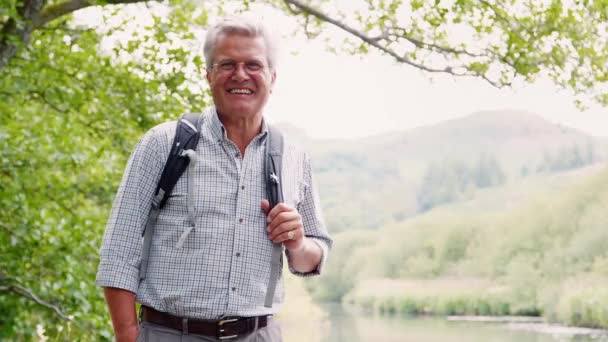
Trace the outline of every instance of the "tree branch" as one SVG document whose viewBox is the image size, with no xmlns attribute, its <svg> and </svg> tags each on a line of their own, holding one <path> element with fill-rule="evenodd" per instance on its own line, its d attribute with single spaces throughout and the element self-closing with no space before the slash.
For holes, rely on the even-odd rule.
<svg viewBox="0 0 608 342">
<path fill-rule="evenodd" d="M 129 3 L 148 2 L 143 0 L 110 0 L 100 3 L 95 0 L 70 0 L 67 1 L 47 6 L 42 10 L 33 23 L 34 29 L 37 29 L 49 22 L 57 18 L 87 7 L 98 5 L 102 6 L 104 5 L 125 4 Z"/>
<path fill-rule="evenodd" d="M 399 27 L 390 27 L 389 29 L 396 32 L 392 34 L 387 32 L 387 35 L 405 39 L 417 47 L 421 48 L 425 48 L 433 51 L 441 53 L 454 54 L 461 54 L 466 55 L 472 57 L 484 57 L 480 54 L 476 54 L 466 50 L 462 50 L 453 48 L 430 43 L 427 43 L 412 37 L 408 35 L 406 29 Z M 395 33 L 399 31 L 402 33 Z"/>
<path fill-rule="evenodd" d="M 379 44 L 377 40 L 369 37 L 363 33 L 355 29 L 350 27 L 343 23 L 330 17 L 323 13 L 315 9 L 296 0 L 283 0 L 286 4 L 295 6 L 305 13 L 312 15 L 349 33 L 370 45 L 393 57 L 398 61 L 430 72 L 450 72 L 446 69 L 434 69 L 414 62 Z"/>
<path fill-rule="evenodd" d="M 15 40 L 16 39 L 23 44 L 27 44 L 33 30 L 31 22 L 42 8 L 45 2 L 44 0 L 24 0 L 21 6 L 16 9 L 20 17 L 19 19 L 12 17 L 4 24 L 0 33 L 0 69 L 2 69 L 17 52 L 18 44 Z"/>
<path fill-rule="evenodd" d="M 296 7 L 302 12 L 313 16 L 323 21 L 331 24 L 345 31 L 358 38 L 369 45 L 374 47 L 386 54 L 392 57 L 399 62 L 412 66 L 421 70 L 433 73 L 444 73 L 456 76 L 476 76 L 481 77 L 493 86 L 499 88 L 505 85 L 490 79 L 485 75 L 474 71 L 468 70 L 465 65 L 457 66 L 449 66 L 442 68 L 433 68 L 416 62 L 379 43 L 381 39 L 370 37 L 363 33 L 337 20 L 332 18 L 325 14 L 297 0 L 282 0 L 288 6 L 292 5 Z M 456 72 L 455 69 L 463 68 L 466 72 Z"/>
<path fill-rule="evenodd" d="M 33 301 L 37 304 L 53 311 L 56 315 L 65 320 L 70 321 L 73 319 L 63 312 L 56 306 L 41 299 L 30 289 L 19 285 L 4 285 L 0 287 L 0 292 L 11 292 L 15 294 L 26 298 Z M 4 280 L 9 278 L 1 278 Z"/>
<path fill-rule="evenodd" d="M 30 90 L 29 93 L 33 95 L 37 95 L 43 102 L 54 110 L 62 114 L 67 114 L 68 110 L 67 109 L 63 109 L 56 105 L 51 102 L 46 95 L 46 89 L 41 90 L 43 91 L 35 90 Z"/>
<path fill-rule="evenodd" d="M 49 22 L 57 18 L 73 12 L 80 9 L 91 6 L 95 5 L 95 0 L 72 0 L 46 6 L 33 21 L 33 28 L 37 29 Z"/>
<path fill-rule="evenodd" d="M 100 3 L 95 0 L 70 0 L 45 6 L 47 0 L 24 0 L 22 6 L 18 8 L 19 18 L 9 18 L 2 26 L 0 33 L 0 69 L 4 68 L 11 58 L 15 56 L 20 45 L 27 45 L 33 31 L 42 27 L 50 21 L 71 13 L 80 9 L 96 5 L 105 5 L 122 4 L 144 2 L 144 0 L 107 0 Z"/>
<path fill-rule="evenodd" d="M 483 0 L 479 0 L 479 2 L 491 10 L 494 14 L 497 20 L 499 20 L 506 24 L 511 32 L 516 35 L 520 39 L 525 41 L 524 37 L 521 36 L 520 31 L 521 23 L 517 22 L 518 21 L 514 22 L 500 13 L 500 11 L 493 5 L 487 1 Z"/>
</svg>

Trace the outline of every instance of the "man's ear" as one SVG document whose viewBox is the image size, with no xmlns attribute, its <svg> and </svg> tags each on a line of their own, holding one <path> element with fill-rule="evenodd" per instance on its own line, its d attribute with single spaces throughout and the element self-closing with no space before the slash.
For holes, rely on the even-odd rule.
<svg viewBox="0 0 608 342">
<path fill-rule="evenodd" d="M 211 75 L 210 76 L 211 72 L 208 68 L 204 69 L 206 70 L 206 78 L 209 84 L 211 83 L 211 79 L 210 81 Z"/>
<path fill-rule="evenodd" d="M 270 91 L 272 94 L 272 90 L 273 90 L 276 79 L 276 71 L 272 71 L 271 76 L 271 86 Z"/>
</svg>

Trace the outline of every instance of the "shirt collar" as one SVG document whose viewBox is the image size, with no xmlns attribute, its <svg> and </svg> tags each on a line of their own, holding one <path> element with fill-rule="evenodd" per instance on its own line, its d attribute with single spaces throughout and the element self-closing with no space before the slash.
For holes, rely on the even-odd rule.
<svg viewBox="0 0 608 342">
<path fill-rule="evenodd" d="M 221 121 L 219 119 L 216 108 L 214 106 L 209 109 L 210 123 L 209 127 L 211 131 L 214 138 L 219 142 L 228 140 L 227 132 Z M 260 141 L 264 141 L 267 135 L 268 131 L 268 126 L 265 118 L 262 118 L 262 126 L 261 133 L 256 136 L 253 141 L 260 139 Z"/>
</svg>

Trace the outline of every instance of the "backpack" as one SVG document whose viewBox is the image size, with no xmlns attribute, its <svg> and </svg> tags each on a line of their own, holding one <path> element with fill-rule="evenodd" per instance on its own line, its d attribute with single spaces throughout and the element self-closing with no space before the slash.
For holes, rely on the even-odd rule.
<svg viewBox="0 0 608 342">
<path fill-rule="evenodd" d="M 181 116 L 177 122 L 176 131 L 170 152 L 166 162 L 152 202 L 146 225 L 142 234 L 144 238 L 139 276 L 140 282 L 146 277 L 153 232 L 159 213 L 166 203 L 171 192 L 179 179 L 188 167 L 194 167 L 196 160 L 196 151 L 200 135 L 203 114 L 198 113 L 186 113 Z M 277 204 L 283 202 L 283 195 L 280 181 L 283 149 L 283 137 L 280 131 L 269 125 L 266 141 L 266 151 L 263 174 L 271 210 Z M 271 259 L 271 271 L 264 305 L 271 308 L 279 272 L 282 266 L 282 244 L 274 244 Z M 181 236 L 176 247 L 180 248 L 188 234 L 194 226 L 194 209 L 193 186 L 189 186 L 188 193 L 188 217 L 191 225 Z M 189 184 L 193 185 L 193 172 L 188 172 Z"/>
</svg>

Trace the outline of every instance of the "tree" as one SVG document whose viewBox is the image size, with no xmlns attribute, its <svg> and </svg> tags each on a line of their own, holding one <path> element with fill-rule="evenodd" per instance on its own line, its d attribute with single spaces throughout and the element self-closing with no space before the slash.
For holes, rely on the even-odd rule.
<svg viewBox="0 0 608 342">
<path fill-rule="evenodd" d="M 441 162 L 431 162 L 427 168 L 417 193 L 417 198 L 418 206 L 420 211 L 426 211 L 443 204 L 454 202 L 463 198 L 476 188 L 484 188 L 501 185 L 505 183 L 506 177 L 503 171 L 495 157 L 487 154 L 482 154 L 477 162 L 467 165 L 463 160 L 445 160 Z"/>
<path fill-rule="evenodd" d="M 495 157 L 490 155 L 482 154 L 476 166 L 473 170 L 471 170 L 473 179 L 476 187 L 481 188 L 490 187 L 503 184 L 507 178 Z"/>
<path fill-rule="evenodd" d="M 594 151 L 594 145 L 591 143 L 581 145 L 577 144 L 573 144 L 569 146 L 562 146 L 553 154 L 547 151 L 544 151 L 542 160 L 537 167 L 537 172 L 559 172 L 583 167 L 591 164 L 595 162 Z"/>
<path fill-rule="evenodd" d="M 0 318 L 0 340 L 30 340 L 36 332 L 36 325 L 41 324 L 48 336 L 66 340 L 110 340 L 111 334 L 100 290 L 93 285 L 98 256 L 98 250 L 109 208 L 128 155 L 134 144 L 143 131 L 186 110 L 199 110 L 206 104 L 201 59 L 190 53 L 186 47 L 171 46 L 175 40 L 187 40 L 188 30 L 169 38 L 162 21 L 140 33 L 162 43 L 136 59 L 124 54 L 130 50 L 137 55 L 139 47 L 131 41 L 124 41 L 113 50 L 100 49 L 101 37 L 96 30 L 74 25 L 67 18 L 50 23 L 44 30 L 32 32 L 30 45 L 24 47 L 0 74 L 0 312 L 7 313 Z M 167 20 L 184 23 L 175 17 L 184 14 L 175 10 Z M 165 59 L 172 59 L 173 68 L 167 68 Z"/>
<path fill-rule="evenodd" d="M 586 0 L 567 5 L 558 0 L 530 2 L 512 0 L 499 2 L 482 0 L 434 1 L 371 0 L 351 2 L 343 9 L 326 0 L 307 1 L 293 0 L 264 0 L 268 4 L 281 9 L 298 19 L 309 36 L 318 35 L 327 23 L 347 33 L 346 46 L 351 53 L 365 53 L 374 48 L 402 63 L 433 73 L 480 77 L 496 87 L 510 86 L 518 77 L 533 82 L 539 75 L 547 75 L 560 87 L 573 91 L 581 100 L 591 98 L 603 104 L 608 103 L 608 35 L 604 34 L 608 12 L 608 3 L 604 0 Z M 33 32 L 44 28 L 53 21 L 85 7 L 132 3 L 140 0 L 71 0 L 59 1 L 37 0 L 5 0 L 0 13 L 0 68 L 5 67 L 18 50 L 29 43 Z M 170 3 L 175 7 L 193 5 L 186 1 Z M 250 0 L 240 0 L 245 6 L 249 6 Z"/>
<path fill-rule="evenodd" d="M 0 267 L 0 312 L 9 313 L 0 317 L 0 339 L 27 340 L 36 332 L 36 324 L 42 324 L 49 335 L 61 339 L 89 340 L 109 339 L 109 325 L 99 290 L 92 283 L 97 261 L 97 251 L 111 201 L 129 152 L 143 131 L 186 110 L 199 110 L 209 99 L 203 78 L 203 61 L 191 46 L 196 46 L 195 30 L 206 25 L 208 17 L 218 13 L 226 1 L 196 3 L 188 0 L 159 3 L 129 0 L 0 0 Z M 569 9 L 556 2 L 548 5 L 514 2 L 501 3 L 457 1 L 452 4 L 390 1 L 350 2 L 353 8 L 337 9 L 328 1 L 265 0 L 267 4 L 291 14 L 311 37 L 320 35 L 329 24 L 346 32 L 344 48 L 351 53 L 364 53 L 375 47 L 399 62 L 433 73 L 480 77 L 496 86 L 506 86 L 519 76 L 529 81 L 545 72 L 563 87 L 605 103 L 606 95 L 600 88 L 606 81 L 606 40 L 599 32 L 605 26 L 606 4 L 600 1 L 584 2 Z M 106 9 L 98 23 L 76 23 L 71 13 L 92 6 L 102 6 Z M 150 19 L 136 28 L 124 12 L 135 7 L 137 16 Z M 454 27 L 469 32 L 466 38 L 453 37 Z M 232 1 L 246 7 L 251 1 Z M 459 172 L 455 183 L 463 183 Z"/>
<path fill-rule="evenodd" d="M 571 90 L 582 98 L 590 97 L 603 104 L 608 103 L 608 95 L 605 88 L 608 77 L 607 53 L 608 49 L 608 36 L 602 31 L 606 24 L 608 1 L 579 1 L 567 6 L 560 1 L 476 1 L 468 0 L 446 1 L 405 1 L 393 0 L 365 1 L 365 4 L 351 5 L 349 10 L 330 8 L 329 1 L 319 1 L 314 5 L 295 0 L 285 0 L 288 10 L 304 19 L 302 23 L 307 32 L 317 33 L 323 23 L 329 23 L 349 33 L 350 53 L 366 52 L 373 46 L 398 61 L 432 73 L 444 73 L 456 76 L 477 76 L 498 87 L 509 86 L 518 78 L 532 82 L 540 75 L 547 75 L 560 87 Z"/>
<path fill-rule="evenodd" d="M 453 202 L 463 197 L 463 194 L 471 187 L 472 176 L 468 166 L 463 161 L 457 160 L 446 160 L 438 163 L 434 162 L 428 166 L 417 194 L 417 198 L 418 206 L 420 211 L 426 211 L 440 205 Z"/>
</svg>

